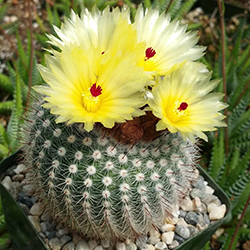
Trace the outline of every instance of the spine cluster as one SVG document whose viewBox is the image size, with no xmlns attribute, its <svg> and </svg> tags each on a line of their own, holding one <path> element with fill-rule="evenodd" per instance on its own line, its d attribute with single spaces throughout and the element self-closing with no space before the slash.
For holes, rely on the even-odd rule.
<svg viewBox="0 0 250 250">
<path fill-rule="evenodd" d="M 148 143 L 140 141 L 133 145 L 121 143 L 110 134 L 106 134 L 103 130 L 96 128 L 90 132 L 84 131 L 82 123 L 69 125 L 55 122 L 56 116 L 52 115 L 48 110 L 41 107 L 41 103 L 37 103 L 24 128 L 24 145 L 25 161 L 29 168 L 34 189 L 40 199 L 53 214 L 57 221 L 61 221 L 75 232 L 85 235 L 90 238 L 134 239 L 140 235 L 145 235 L 151 227 L 160 228 L 165 221 L 167 217 L 178 217 L 178 208 L 189 191 L 192 182 L 197 176 L 195 165 L 197 155 L 197 148 L 193 143 L 184 141 L 181 136 L 167 132 L 162 132 L 159 137 Z"/>
</svg>

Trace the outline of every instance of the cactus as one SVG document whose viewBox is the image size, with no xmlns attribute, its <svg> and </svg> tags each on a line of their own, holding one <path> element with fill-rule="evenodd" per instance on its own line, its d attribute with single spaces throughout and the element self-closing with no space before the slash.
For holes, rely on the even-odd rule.
<svg viewBox="0 0 250 250">
<path fill-rule="evenodd" d="M 136 133 L 139 137 L 134 140 L 129 140 L 129 136 L 121 132 L 121 128 L 105 129 L 101 126 L 96 125 L 92 131 L 88 132 L 83 129 L 83 123 L 74 123 L 70 125 L 55 122 L 56 116 L 50 113 L 50 110 L 42 107 L 39 101 L 34 106 L 34 111 L 30 113 L 24 128 L 24 144 L 23 148 L 25 161 L 30 173 L 30 180 L 36 194 L 46 207 L 53 215 L 56 221 L 63 223 L 73 231 L 89 238 L 104 239 L 134 239 L 141 235 L 146 235 L 151 228 L 160 228 L 168 218 L 178 217 L 178 209 L 184 198 L 188 193 L 192 182 L 197 176 L 197 170 L 195 166 L 198 155 L 198 147 L 189 140 L 185 141 L 178 133 L 172 134 L 167 131 L 152 133 L 151 138 L 145 140 Z M 146 128 L 146 136 L 150 135 L 150 128 Z"/>
</svg>

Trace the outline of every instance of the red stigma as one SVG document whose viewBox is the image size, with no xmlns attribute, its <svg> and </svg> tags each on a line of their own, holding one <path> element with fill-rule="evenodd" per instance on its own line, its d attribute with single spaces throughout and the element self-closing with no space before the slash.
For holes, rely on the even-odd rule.
<svg viewBox="0 0 250 250">
<path fill-rule="evenodd" d="M 186 102 L 182 102 L 179 107 L 178 109 L 179 111 L 183 111 L 187 109 L 188 105 Z"/>
<path fill-rule="evenodd" d="M 102 54 L 102 55 L 106 52 L 104 51 L 100 53 Z"/>
<path fill-rule="evenodd" d="M 99 84 L 96 88 L 96 83 L 95 83 L 91 86 L 90 90 L 90 94 L 91 93 L 93 97 L 97 97 L 98 96 L 102 93 L 102 89 L 100 85 Z"/>
<path fill-rule="evenodd" d="M 147 60 L 154 56 L 156 53 L 156 51 L 151 47 L 150 47 L 146 49 L 145 54 L 145 60 Z"/>
</svg>

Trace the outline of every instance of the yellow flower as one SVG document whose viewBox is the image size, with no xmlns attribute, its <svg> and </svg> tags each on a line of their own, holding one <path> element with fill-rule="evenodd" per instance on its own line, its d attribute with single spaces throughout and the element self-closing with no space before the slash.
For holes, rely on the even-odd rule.
<svg viewBox="0 0 250 250">
<path fill-rule="evenodd" d="M 109 6 L 102 13 L 95 7 L 90 13 L 87 8 L 84 8 L 80 17 L 73 12 L 72 10 L 70 19 L 66 18 L 60 29 L 54 25 L 54 29 L 59 39 L 52 35 L 48 35 L 51 44 L 63 50 L 65 46 L 80 46 L 86 49 L 93 47 L 98 48 L 102 53 L 109 51 L 112 55 L 121 52 L 123 53 L 135 51 L 137 47 L 143 45 L 138 45 L 136 31 L 129 22 L 130 14 L 129 10 L 121 10 L 118 8 L 114 8 L 111 13 Z M 124 38 L 125 35 L 127 38 L 129 34 L 130 39 Z M 143 54 L 144 47 L 141 52 Z"/>
<path fill-rule="evenodd" d="M 39 66 L 40 72 L 45 81 L 50 86 L 37 86 L 34 90 L 46 95 L 44 107 L 51 109 L 51 113 L 57 115 L 56 122 L 67 122 L 71 123 L 78 122 L 84 123 L 84 128 L 88 131 L 92 130 L 94 123 L 101 123 L 108 128 L 112 128 L 116 122 L 120 123 L 133 118 L 145 114 L 140 108 L 145 104 L 145 100 L 143 96 L 143 90 L 149 78 L 144 73 L 143 69 L 136 65 L 136 57 L 133 53 L 119 54 L 111 56 L 108 52 L 100 53 L 99 48 L 89 48 L 86 50 L 83 46 L 65 46 L 61 52 L 54 55 L 46 55 L 46 61 L 47 67 Z"/>
<path fill-rule="evenodd" d="M 196 45 L 198 40 L 197 33 L 195 32 L 186 32 L 186 25 L 181 25 L 178 20 L 170 21 L 170 16 L 163 13 L 159 16 L 159 11 L 155 9 L 146 9 L 145 14 L 141 4 L 137 11 L 133 25 L 137 31 L 138 35 L 138 42 L 146 42 L 144 53 L 140 56 L 139 63 L 140 66 L 144 66 L 145 71 L 155 72 L 160 75 L 164 75 L 177 68 L 186 60 L 194 61 L 202 57 L 205 47 Z"/>
<path fill-rule="evenodd" d="M 227 105 L 219 101 L 224 95 L 220 93 L 209 93 L 218 85 L 218 80 L 210 81 L 211 73 L 208 72 L 204 73 L 206 70 L 205 66 L 199 63 L 191 62 L 187 62 L 182 66 L 163 78 L 159 77 L 156 84 L 153 88 L 152 93 L 154 98 L 149 101 L 149 105 L 154 115 L 160 119 L 156 126 L 157 131 L 167 129 L 172 133 L 178 132 L 182 135 L 184 139 L 190 139 L 191 141 L 195 141 L 195 135 L 207 141 L 207 136 L 202 132 L 216 130 L 216 127 L 226 126 L 226 124 L 222 121 L 224 117 L 219 111 L 227 107 Z"/>
</svg>

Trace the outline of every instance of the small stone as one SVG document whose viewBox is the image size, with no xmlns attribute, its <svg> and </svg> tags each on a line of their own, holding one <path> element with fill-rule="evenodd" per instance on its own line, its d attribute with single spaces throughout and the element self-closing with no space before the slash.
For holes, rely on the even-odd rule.
<svg viewBox="0 0 250 250">
<path fill-rule="evenodd" d="M 203 219 L 205 224 L 209 225 L 210 224 L 210 220 L 208 215 L 207 214 L 203 214 Z"/>
<path fill-rule="evenodd" d="M 185 222 L 184 218 L 179 218 L 177 224 L 177 225 L 181 225 L 186 227 L 187 225 L 186 220 Z"/>
<path fill-rule="evenodd" d="M 42 232 L 46 232 L 47 230 L 47 223 L 45 222 L 41 222 L 40 225 L 41 226 L 41 230 Z"/>
<path fill-rule="evenodd" d="M 121 242 L 117 242 L 116 245 L 116 250 L 126 250 L 126 248 L 125 243 Z"/>
<path fill-rule="evenodd" d="M 175 227 L 175 225 L 169 224 L 164 224 L 161 229 L 162 229 L 163 232 L 174 231 Z"/>
<path fill-rule="evenodd" d="M 36 203 L 31 207 L 30 212 L 31 215 L 35 215 L 40 216 L 43 212 L 44 208 L 41 203 Z"/>
<path fill-rule="evenodd" d="M 179 242 L 176 240 L 174 240 L 173 243 L 168 246 L 170 248 L 168 249 L 173 249 L 179 246 Z"/>
<path fill-rule="evenodd" d="M 207 194 L 203 197 L 201 197 L 201 201 L 207 205 L 207 207 L 210 203 L 214 203 L 219 206 L 221 205 L 221 202 L 218 197 L 212 194 Z"/>
<path fill-rule="evenodd" d="M 126 250 L 136 250 L 137 248 L 136 244 L 132 242 L 131 242 L 127 245 L 126 246 Z"/>
<path fill-rule="evenodd" d="M 22 208 L 23 212 L 27 215 L 30 215 L 30 209 L 26 204 L 20 203 L 19 202 L 19 206 Z"/>
<path fill-rule="evenodd" d="M 32 185 L 23 185 L 22 190 L 22 192 L 26 194 L 27 195 L 29 195 L 30 194 L 32 189 Z"/>
<path fill-rule="evenodd" d="M 70 242 L 63 246 L 62 250 L 75 250 L 75 246 L 74 242 L 70 241 L 72 242 Z"/>
<path fill-rule="evenodd" d="M 89 245 L 88 246 L 87 242 L 83 241 L 80 241 L 76 246 L 75 250 L 90 250 Z"/>
<path fill-rule="evenodd" d="M 224 228 L 220 228 L 216 230 L 215 234 L 217 238 L 219 237 L 224 233 L 225 229 Z"/>
<path fill-rule="evenodd" d="M 175 234 L 174 239 L 175 241 L 176 239 L 179 243 L 180 244 L 184 242 L 185 242 L 186 239 L 185 239 L 177 234 Z"/>
<path fill-rule="evenodd" d="M 50 241 L 52 238 L 56 238 L 56 231 L 52 231 L 52 232 L 47 231 L 43 233 L 45 234 L 45 235 Z"/>
<path fill-rule="evenodd" d="M 110 245 L 110 241 L 108 240 L 103 240 L 102 239 L 101 244 L 104 248 L 108 248 Z"/>
<path fill-rule="evenodd" d="M 179 235 L 181 237 L 185 239 L 189 238 L 190 236 L 190 232 L 188 228 L 184 226 L 180 225 L 176 225 L 175 229 L 175 233 Z"/>
<path fill-rule="evenodd" d="M 73 236 L 73 241 L 75 244 L 76 245 L 81 241 L 84 239 L 77 234 Z"/>
<path fill-rule="evenodd" d="M 190 224 L 187 228 L 189 229 L 190 233 L 190 237 L 191 237 L 198 233 L 199 231 L 197 228 L 191 225 Z"/>
<path fill-rule="evenodd" d="M 16 168 L 14 170 L 15 173 L 18 174 L 22 173 L 28 168 L 23 164 L 18 164 Z"/>
<path fill-rule="evenodd" d="M 148 243 L 151 244 L 155 245 L 156 243 L 160 242 L 160 237 L 154 236 L 150 236 L 148 239 Z"/>
<path fill-rule="evenodd" d="M 179 217 L 185 218 L 184 217 L 186 216 L 187 212 L 182 210 L 180 210 L 179 213 Z"/>
<path fill-rule="evenodd" d="M 209 205 L 208 203 L 207 210 L 209 213 L 213 210 L 218 208 L 218 205 L 214 203 L 210 203 Z"/>
<path fill-rule="evenodd" d="M 50 221 L 51 219 L 51 214 L 49 212 L 45 212 L 47 213 L 42 214 L 41 219 L 43 221 Z"/>
<path fill-rule="evenodd" d="M 183 199 L 183 204 L 180 206 L 182 210 L 187 211 L 192 211 L 194 210 L 194 206 L 192 201 L 189 197 L 185 197 L 184 201 Z"/>
<path fill-rule="evenodd" d="M 206 194 L 213 194 L 215 190 L 209 186 L 206 186 L 205 191 Z"/>
<path fill-rule="evenodd" d="M 36 230 L 37 232 L 41 232 L 41 227 L 39 221 L 39 217 L 37 216 L 33 216 L 29 215 L 28 217 L 33 226 Z"/>
<path fill-rule="evenodd" d="M 173 242 L 174 237 L 175 233 L 172 231 L 167 232 L 163 233 L 161 238 L 163 242 L 164 242 L 169 245 L 170 244 L 174 243 Z"/>
<path fill-rule="evenodd" d="M 196 188 L 193 188 L 191 192 L 190 193 L 191 198 L 199 197 L 200 198 L 204 196 L 204 194 L 205 196 L 204 191 L 201 190 Z"/>
<path fill-rule="evenodd" d="M 152 228 L 149 229 L 149 235 L 151 236 L 160 237 L 160 234 L 158 230 L 154 230 L 156 229 L 152 227 Z"/>
<path fill-rule="evenodd" d="M 167 246 L 165 242 L 158 242 L 155 246 L 156 249 L 162 250 L 167 248 Z"/>
<path fill-rule="evenodd" d="M 88 243 L 90 250 L 93 250 L 96 246 L 97 248 L 98 244 L 96 240 L 90 240 Z"/>
<path fill-rule="evenodd" d="M 194 207 L 195 211 L 197 211 L 201 212 L 202 210 L 201 203 L 202 205 L 200 198 L 198 197 L 194 197 L 193 200 Z"/>
<path fill-rule="evenodd" d="M 141 250 L 155 250 L 155 247 L 151 244 L 146 244 L 144 248 Z"/>
<path fill-rule="evenodd" d="M 103 247 L 100 245 L 98 245 L 98 246 L 93 249 L 95 250 L 103 250 Z"/>
<path fill-rule="evenodd" d="M 16 174 L 18 175 L 14 175 L 12 178 L 13 181 L 17 181 L 21 182 L 24 178 L 24 175 L 22 174 Z"/>
<path fill-rule="evenodd" d="M 198 213 L 191 211 L 189 212 L 188 212 L 185 218 L 185 219 L 188 224 L 195 225 L 198 223 Z"/>
<path fill-rule="evenodd" d="M 222 205 L 217 207 L 217 209 L 210 210 L 212 211 L 209 214 L 209 219 L 212 220 L 218 220 L 223 218 L 226 212 L 226 208 L 225 204 Z"/>
<path fill-rule="evenodd" d="M 58 231 L 59 236 L 61 236 L 65 235 L 69 233 L 69 231 L 67 227 L 60 229 Z"/>
<path fill-rule="evenodd" d="M 205 187 L 204 180 L 204 176 L 203 178 L 200 174 L 199 176 L 192 184 L 193 187 L 198 189 L 202 191 L 205 191 L 206 185 Z"/>
<path fill-rule="evenodd" d="M 5 177 L 2 182 L 2 183 L 7 190 L 10 191 L 12 185 L 12 181 L 10 177 L 9 176 L 5 176 Z"/>
<path fill-rule="evenodd" d="M 72 238 L 68 235 L 63 235 L 61 239 L 60 237 L 60 241 L 62 246 L 69 242 L 69 240 L 70 242 Z"/>
<path fill-rule="evenodd" d="M 57 238 L 51 238 L 53 239 L 49 240 L 49 245 L 51 249 L 52 250 L 60 250 L 61 248 L 61 244 L 59 239 Z"/>
</svg>

